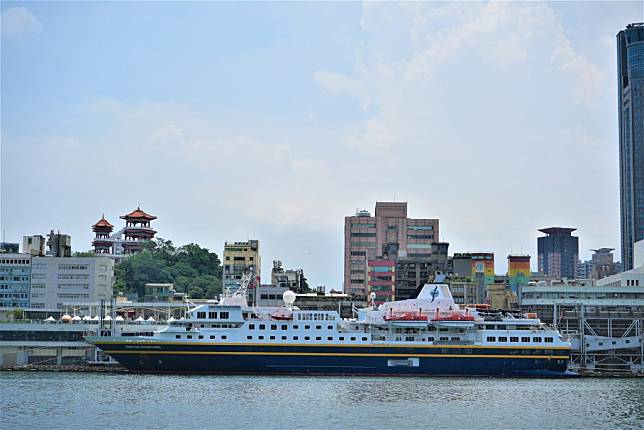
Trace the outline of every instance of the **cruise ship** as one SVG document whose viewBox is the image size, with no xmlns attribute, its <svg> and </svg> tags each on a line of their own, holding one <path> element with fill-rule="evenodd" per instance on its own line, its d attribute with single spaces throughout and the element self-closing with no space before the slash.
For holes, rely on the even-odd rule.
<svg viewBox="0 0 644 430">
<path fill-rule="evenodd" d="M 454 301 L 447 285 L 436 279 L 431 283 L 425 284 L 415 299 L 388 302 L 375 306 L 372 299 L 371 306 L 356 310 L 356 318 L 342 319 L 338 312 L 301 310 L 294 306 L 295 294 L 289 290 L 284 293 L 284 306 L 277 308 L 259 308 L 248 305 L 246 299 L 246 280 L 236 292 L 215 303 L 196 306 L 188 311 L 185 318 L 173 322 L 149 336 L 130 337 L 110 336 L 87 336 L 87 341 L 97 346 L 132 372 L 164 373 L 319 375 L 514 376 L 537 377 L 561 377 L 574 375 L 568 368 L 571 346 L 555 329 L 540 322 L 536 315 L 491 310 L 484 305 L 460 307 Z"/>
</svg>

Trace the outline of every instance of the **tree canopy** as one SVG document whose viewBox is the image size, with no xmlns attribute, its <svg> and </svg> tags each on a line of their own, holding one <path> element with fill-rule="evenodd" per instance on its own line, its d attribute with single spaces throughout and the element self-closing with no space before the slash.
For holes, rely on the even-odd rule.
<svg viewBox="0 0 644 430">
<path fill-rule="evenodd" d="M 217 254 L 192 243 L 179 247 L 175 247 L 172 241 L 159 238 L 146 242 L 142 251 L 123 260 L 115 269 L 114 292 L 137 293 L 140 297 L 144 297 L 144 284 L 149 283 L 173 283 L 178 292 L 186 292 L 190 298 L 213 298 L 222 291 L 222 271 L 221 262 Z"/>
</svg>

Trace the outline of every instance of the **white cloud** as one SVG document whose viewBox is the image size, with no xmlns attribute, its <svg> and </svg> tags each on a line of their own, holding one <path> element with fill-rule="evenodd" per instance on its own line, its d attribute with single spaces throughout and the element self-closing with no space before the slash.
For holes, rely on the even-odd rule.
<svg viewBox="0 0 644 430">
<path fill-rule="evenodd" d="M 24 6 L 16 6 L 6 9 L 2 14 L 2 35 L 15 37 L 24 35 L 30 33 L 42 31 L 42 25 L 38 19 Z"/>
<path fill-rule="evenodd" d="M 489 2 L 485 3 L 411 4 L 385 3 L 365 3 L 361 24 L 368 40 L 357 54 L 356 73 L 346 76 L 330 70 L 316 72 L 316 79 L 326 90 L 355 97 L 361 106 L 369 99 L 371 115 L 346 127 L 342 141 L 347 147 L 372 160 L 372 180 L 377 171 L 391 179 L 385 190 L 404 190 L 404 198 L 423 215 L 441 217 L 443 239 L 452 240 L 452 252 L 483 249 L 495 250 L 500 258 L 513 248 L 532 249 L 537 228 L 552 223 L 576 226 L 598 241 L 615 238 L 613 230 L 601 232 L 602 221 L 615 214 L 609 205 L 601 215 L 587 206 L 599 188 L 608 195 L 616 179 L 589 188 L 586 184 L 597 184 L 592 170 L 615 173 L 616 153 L 597 117 L 596 106 L 607 102 L 607 72 L 577 51 L 566 35 L 561 20 L 546 3 Z"/>
</svg>

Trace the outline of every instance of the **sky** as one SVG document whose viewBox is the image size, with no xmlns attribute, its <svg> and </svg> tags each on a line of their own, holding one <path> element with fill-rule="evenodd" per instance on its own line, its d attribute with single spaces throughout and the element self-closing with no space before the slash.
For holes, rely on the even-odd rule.
<svg viewBox="0 0 644 430">
<path fill-rule="evenodd" d="M 158 217 L 154 224 L 159 236 L 180 245 L 195 242 L 222 255 L 224 241 L 260 239 L 263 281 L 269 282 L 272 260 L 282 260 L 286 268 L 303 268 L 311 286 L 343 287 L 343 219 L 359 209 L 373 210 L 376 201 L 407 201 L 409 217 L 440 219 L 440 240 L 449 242 L 449 252 L 494 251 L 497 273 L 505 273 L 507 253 L 530 253 L 535 271 L 537 229 L 552 226 L 577 227 L 582 260 L 590 257 L 590 248 L 614 247 L 619 260 L 619 193 L 615 34 L 629 23 L 644 21 L 643 2 L 320 3 L 46 2 L 10 2 L 2 1 L 0 227 L 6 241 L 21 242 L 22 235 L 45 234 L 52 229 L 71 234 L 74 251 L 91 249 L 92 226 L 103 214 L 113 225 L 123 226 L 120 216 L 138 207 Z"/>
</svg>

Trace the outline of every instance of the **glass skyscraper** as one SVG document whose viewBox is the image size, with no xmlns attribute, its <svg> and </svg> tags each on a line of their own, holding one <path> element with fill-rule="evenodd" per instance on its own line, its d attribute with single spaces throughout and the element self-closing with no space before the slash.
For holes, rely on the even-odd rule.
<svg viewBox="0 0 644 430">
<path fill-rule="evenodd" d="M 644 239 L 644 23 L 628 24 L 626 28 L 617 34 L 617 52 L 618 74 L 620 179 L 621 234 L 622 250 L 622 262 L 625 270 L 633 269 L 633 243 L 640 240 Z"/>
</svg>

